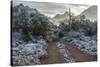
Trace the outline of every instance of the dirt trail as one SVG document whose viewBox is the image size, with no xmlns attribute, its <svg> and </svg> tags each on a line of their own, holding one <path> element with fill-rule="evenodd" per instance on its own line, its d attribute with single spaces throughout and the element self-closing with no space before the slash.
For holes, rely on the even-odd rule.
<svg viewBox="0 0 100 67">
<path fill-rule="evenodd" d="M 65 47 L 69 52 L 71 56 L 75 59 L 76 59 L 76 62 L 81 62 L 92 61 L 96 61 L 97 59 L 97 57 L 96 56 L 92 56 L 88 54 L 84 53 L 71 45 L 67 43 L 65 43 Z"/>
<path fill-rule="evenodd" d="M 55 42 L 50 42 L 48 45 L 48 50 L 47 48 L 48 56 L 48 57 L 44 59 L 41 60 L 41 63 L 44 64 L 48 64 L 61 63 L 65 63 L 65 61 L 58 51 L 58 47 L 57 49 L 56 44 Z"/>
<path fill-rule="evenodd" d="M 48 57 L 44 59 L 41 59 L 41 63 L 44 64 L 50 64 L 61 63 L 65 63 L 65 60 L 63 58 L 60 54 L 57 47 L 56 46 L 56 42 L 52 42 L 48 43 L 48 50 L 47 48 Z M 67 44 L 69 43 L 64 43 L 65 45 L 65 49 L 69 51 L 67 52 L 69 52 L 71 57 L 77 61 L 75 62 L 81 62 L 92 61 L 96 61 L 97 59 L 97 57 L 95 56 L 91 56 L 85 53 L 84 53 L 71 45 Z"/>
</svg>

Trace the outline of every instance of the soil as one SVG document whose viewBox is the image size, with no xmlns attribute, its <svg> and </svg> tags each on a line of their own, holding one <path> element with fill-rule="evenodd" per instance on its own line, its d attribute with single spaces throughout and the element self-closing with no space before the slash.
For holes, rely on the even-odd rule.
<svg viewBox="0 0 100 67">
<path fill-rule="evenodd" d="M 71 45 L 67 43 L 65 43 L 65 47 L 69 52 L 71 56 L 75 59 L 76 59 L 76 62 L 83 62 L 96 61 L 97 60 L 97 56 L 91 55 L 90 55 L 79 50 Z"/>
<path fill-rule="evenodd" d="M 56 46 L 56 42 L 49 42 L 48 45 L 47 51 L 48 55 L 45 59 L 41 59 L 41 64 L 51 64 L 62 63 L 66 63 L 66 62 L 63 57 L 64 56 L 61 56 L 59 52 L 57 47 Z M 93 56 L 85 53 L 79 50 L 71 45 L 67 43 L 63 43 L 65 44 L 65 48 L 69 53 L 72 58 L 76 60 L 76 62 L 83 62 L 96 61 L 97 60 L 97 56 Z"/>
<path fill-rule="evenodd" d="M 48 56 L 48 57 L 44 59 L 41 60 L 41 63 L 44 64 L 50 64 L 61 63 L 65 63 L 65 61 L 58 51 L 58 47 L 57 49 L 56 44 L 55 42 L 50 42 L 49 41 L 47 50 Z"/>
</svg>

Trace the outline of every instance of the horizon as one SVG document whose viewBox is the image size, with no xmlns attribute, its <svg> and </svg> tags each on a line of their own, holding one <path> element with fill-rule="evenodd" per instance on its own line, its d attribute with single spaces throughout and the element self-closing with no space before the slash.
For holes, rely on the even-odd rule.
<svg viewBox="0 0 100 67">
<path fill-rule="evenodd" d="M 67 10 L 68 12 L 69 7 L 70 8 L 72 13 L 74 13 L 75 16 L 79 15 L 81 13 L 85 10 L 89 8 L 90 7 L 92 6 L 90 5 L 85 5 L 81 4 L 83 5 L 79 4 L 73 4 L 59 3 L 54 3 L 46 2 L 42 2 L 28 1 L 13 1 L 13 6 L 15 6 L 21 4 L 21 3 L 25 6 L 29 6 L 31 8 L 37 9 L 39 12 L 47 16 L 52 18 L 53 17 L 57 15 L 58 14 L 64 14 Z"/>
</svg>

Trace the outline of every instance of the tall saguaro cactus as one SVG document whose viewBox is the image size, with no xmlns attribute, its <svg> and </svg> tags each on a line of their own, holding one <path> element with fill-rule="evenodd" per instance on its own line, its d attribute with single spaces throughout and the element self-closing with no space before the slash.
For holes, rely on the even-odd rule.
<svg viewBox="0 0 100 67">
<path fill-rule="evenodd" d="M 69 7 L 69 26 L 71 30 L 71 22 L 72 24 L 71 17 L 71 9 Z"/>
</svg>

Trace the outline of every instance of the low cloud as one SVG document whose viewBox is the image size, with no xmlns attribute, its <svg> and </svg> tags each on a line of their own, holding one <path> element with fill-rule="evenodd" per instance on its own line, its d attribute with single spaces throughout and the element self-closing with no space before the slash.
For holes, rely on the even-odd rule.
<svg viewBox="0 0 100 67">
<path fill-rule="evenodd" d="M 51 17 L 55 16 L 57 14 L 62 14 L 67 11 L 68 11 L 68 8 L 71 8 L 71 11 L 76 15 L 80 14 L 81 12 L 91 6 L 87 5 L 76 4 L 72 4 L 58 3 L 53 3 L 45 2 L 41 2 L 27 1 L 13 1 L 13 4 L 14 6 L 19 4 L 22 3 L 26 6 L 30 6 L 29 7 L 38 9 L 41 13 Z"/>
</svg>

